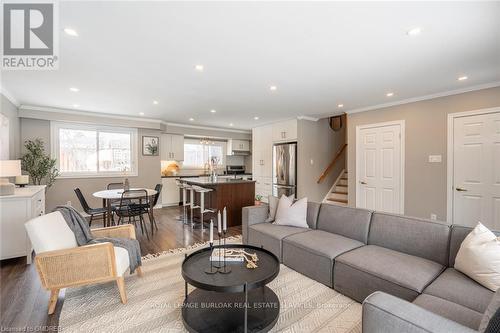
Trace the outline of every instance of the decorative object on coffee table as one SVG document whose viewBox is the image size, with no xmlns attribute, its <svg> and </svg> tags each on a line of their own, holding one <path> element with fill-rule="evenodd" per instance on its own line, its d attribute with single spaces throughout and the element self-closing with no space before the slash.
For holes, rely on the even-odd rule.
<svg viewBox="0 0 500 333">
<path fill-rule="evenodd" d="M 209 243 L 210 253 L 213 253 L 213 247 L 214 249 L 213 242 L 213 220 L 210 221 L 209 234 L 210 232 L 209 239 Z M 205 268 L 205 273 L 208 274 L 214 274 L 218 272 L 218 270 L 215 266 L 214 268 L 213 262 L 212 260 L 208 260 L 210 261 L 210 267 L 206 269 Z"/>
<path fill-rule="evenodd" d="M 205 274 L 205 270 L 213 249 L 209 247 L 196 251 L 185 257 L 181 270 L 185 283 L 185 298 L 182 310 L 182 318 L 186 329 L 190 332 L 267 332 L 276 324 L 280 309 L 280 304 L 277 296 L 266 284 L 274 280 L 279 273 L 280 268 L 278 258 L 273 254 L 265 249 L 247 245 L 235 244 L 230 244 L 223 246 L 215 246 L 215 249 L 227 248 L 244 250 L 249 253 L 254 252 L 259 260 L 259 269 L 248 269 L 244 263 L 235 264 L 231 265 L 231 274 Z M 209 304 L 222 304 L 229 305 L 222 307 L 205 305 Z M 188 293 L 188 284 L 197 288 Z"/>
</svg>

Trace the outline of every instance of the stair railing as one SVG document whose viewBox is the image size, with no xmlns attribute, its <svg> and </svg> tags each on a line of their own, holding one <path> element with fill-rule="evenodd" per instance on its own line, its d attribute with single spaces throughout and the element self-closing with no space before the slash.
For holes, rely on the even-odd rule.
<svg viewBox="0 0 500 333">
<path fill-rule="evenodd" d="M 333 168 L 345 150 L 346 150 L 347 144 L 346 142 L 339 150 L 333 159 L 318 179 L 317 182 L 318 184 L 322 182 L 328 175 L 333 169 Z"/>
</svg>

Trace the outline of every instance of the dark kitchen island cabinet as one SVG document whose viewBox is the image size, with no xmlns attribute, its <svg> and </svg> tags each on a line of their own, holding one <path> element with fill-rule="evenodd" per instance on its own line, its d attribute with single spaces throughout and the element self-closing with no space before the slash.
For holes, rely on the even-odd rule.
<svg viewBox="0 0 500 333">
<path fill-rule="evenodd" d="M 207 177 L 200 177 L 196 178 L 183 178 L 182 181 L 188 184 L 212 189 L 213 191 L 205 195 L 205 208 L 213 208 L 222 212 L 225 206 L 227 210 L 227 221 L 228 227 L 239 226 L 242 224 L 242 208 L 248 206 L 254 205 L 255 201 L 255 181 L 242 179 L 228 178 L 219 178 L 214 181 Z M 200 200 L 199 193 L 195 193 L 195 204 L 199 206 Z M 200 219 L 199 209 L 194 211 L 194 219 Z M 209 222 L 210 214 L 205 214 L 204 220 Z M 216 218 L 214 222 L 216 225 Z"/>
</svg>

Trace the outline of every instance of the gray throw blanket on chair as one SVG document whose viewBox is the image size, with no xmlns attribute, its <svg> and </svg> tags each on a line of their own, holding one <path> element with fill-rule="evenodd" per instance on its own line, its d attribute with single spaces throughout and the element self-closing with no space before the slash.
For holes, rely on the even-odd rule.
<svg viewBox="0 0 500 333">
<path fill-rule="evenodd" d="M 131 275 L 137 267 L 142 266 L 140 248 L 139 242 L 135 239 L 117 238 L 110 238 L 106 237 L 98 238 L 93 237 L 88 223 L 82 215 L 71 206 L 58 206 L 55 210 L 60 212 L 63 216 L 67 224 L 75 235 L 78 245 L 81 246 L 89 244 L 93 244 L 106 242 L 110 242 L 115 246 L 123 248 L 127 250 L 129 255 L 130 271 Z"/>
</svg>

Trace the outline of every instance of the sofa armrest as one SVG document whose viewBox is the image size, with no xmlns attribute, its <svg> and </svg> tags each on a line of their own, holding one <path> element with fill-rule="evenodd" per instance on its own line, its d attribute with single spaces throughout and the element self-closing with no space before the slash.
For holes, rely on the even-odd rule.
<svg viewBox="0 0 500 333">
<path fill-rule="evenodd" d="M 443 317 L 428 311 L 418 306 L 407 301 L 382 292 L 375 292 L 367 297 L 363 303 L 362 318 L 362 328 L 363 333 L 398 333 L 402 332 L 409 333 L 447 333 L 451 332 L 458 333 L 478 333 L 476 331 Z"/>
<path fill-rule="evenodd" d="M 122 225 L 102 228 L 91 229 L 91 234 L 95 237 L 124 238 L 132 239 L 136 239 L 135 228 L 132 224 L 126 224 Z"/>
<path fill-rule="evenodd" d="M 248 229 L 251 225 L 265 222 L 268 216 L 268 211 L 269 209 L 267 204 L 262 204 L 258 206 L 248 206 L 242 208 L 242 229 L 243 243 L 246 244 L 248 243 Z"/>
<path fill-rule="evenodd" d="M 47 289 L 58 289 L 92 283 L 103 282 L 115 279 L 117 275 L 114 248 L 112 243 L 106 242 L 102 243 L 80 246 L 74 248 L 44 252 L 36 255 L 35 260 L 36 265 L 43 287 Z"/>
</svg>

